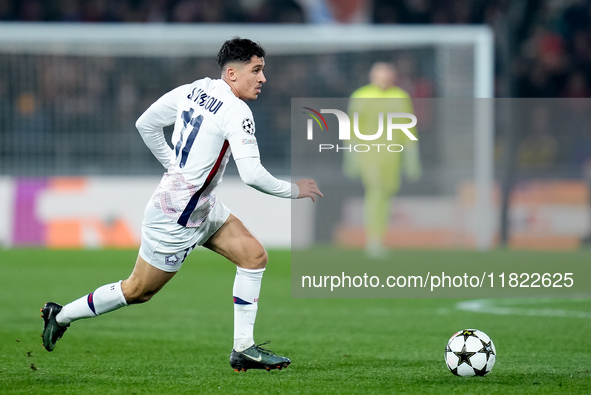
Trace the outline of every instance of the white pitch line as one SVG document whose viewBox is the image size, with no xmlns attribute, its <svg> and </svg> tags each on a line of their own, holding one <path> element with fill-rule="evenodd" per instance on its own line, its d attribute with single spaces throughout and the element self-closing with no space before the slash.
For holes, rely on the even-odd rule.
<svg viewBox="0 0 591 395">
<path fill-rule="evenodd" d="M 512 305 L 519 304 L 519 300 L 512 299 L 506 301 L 495 299 L 478 299 L 456 303 L 456 309 L 466 311 L 499 315 L 541 316 L 546 317 L 576 318 L 591 319 L 591 312 L 587 311 L 580 311 L 560 309 L 539 309 L 501 306 L 504 304 Z M 538 299 L 534 301 L 520 300 L 525 304 L 547 303 L 551 300 L 543 299 Z M 570 301 L 585 301 L 585 299 L 568 299 Z M 566 299 L 554 299 L 551 301 L 565 301 Z"/>
</svg>

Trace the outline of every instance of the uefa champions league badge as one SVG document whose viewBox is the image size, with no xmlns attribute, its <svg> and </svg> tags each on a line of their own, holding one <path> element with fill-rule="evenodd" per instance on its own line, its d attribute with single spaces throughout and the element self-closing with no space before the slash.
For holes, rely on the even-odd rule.
<svg viewBox="0 0 591 395">
<path fill-rule="evenodd" d="M 247 133 L 248 134 L 253 135 L 255 132 L 255 126 L 253 120 L 249 119 L 251 118 L 246 118 L 242 121 L 242 125 L 243 131 Z"/>
<path fill-rule="evenodd" d="M 165 257 L 165 265 L 171 266 L 175 266 L 176 264 L 179 260 L 178 256 L 176 254 L 174 255 L 170 255 Z"/>
</svg>

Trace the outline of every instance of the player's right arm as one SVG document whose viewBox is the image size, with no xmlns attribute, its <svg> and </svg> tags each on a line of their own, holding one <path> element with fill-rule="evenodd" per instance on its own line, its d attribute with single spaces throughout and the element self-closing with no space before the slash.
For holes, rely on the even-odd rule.
<svg viewBox="0 0 591 395">
<path fill-rule="evenodd" d="M 174 150 L 168 145 L 164 136 L 163 127 L 173 124 L 176 120 L 178 103 L 186 94 L 188 85 L 183 85 L 165 94 L 150 106 L 138 119 L 135 125 L 146 145 L 150 149 L 153 154 L 166 169 L 170 169 L 175 160 Z"/>
</svg>

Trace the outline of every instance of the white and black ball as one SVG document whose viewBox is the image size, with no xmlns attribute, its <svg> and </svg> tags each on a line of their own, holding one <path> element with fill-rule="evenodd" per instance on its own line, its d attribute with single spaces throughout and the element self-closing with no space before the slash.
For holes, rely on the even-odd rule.
<svg viewBox="0 0 591 395">
<path fill-rule="evenodd" d="M 488 374 L 492 369 L 496 360 L 496 351 L 494 343 L 486 333 L 476 329 L 465 329 L 454 334 L 449 340 L 446 347 L 444 356 L 446 364 L 449 369 L 454 375 L 463 376 L 483 376 Z"/>
</svg>

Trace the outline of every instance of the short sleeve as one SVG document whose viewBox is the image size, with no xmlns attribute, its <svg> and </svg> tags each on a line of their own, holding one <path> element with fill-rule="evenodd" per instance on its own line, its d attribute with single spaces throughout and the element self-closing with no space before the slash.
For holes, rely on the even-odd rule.
<svg viewBox="0 0 591 395">
<path fill-rule="evenodd" d="M 225 138 L 229 142 L 234 160 L 242 158 L 253 157 L 260 158 L 257 142 L 255 135 L 255 123 L 252 113 L 246 104 L 242 103 L 236 107 L 234 111 L 229 114 L 229 118 L 226 122 L 225 129 Z"/>
</svg>

